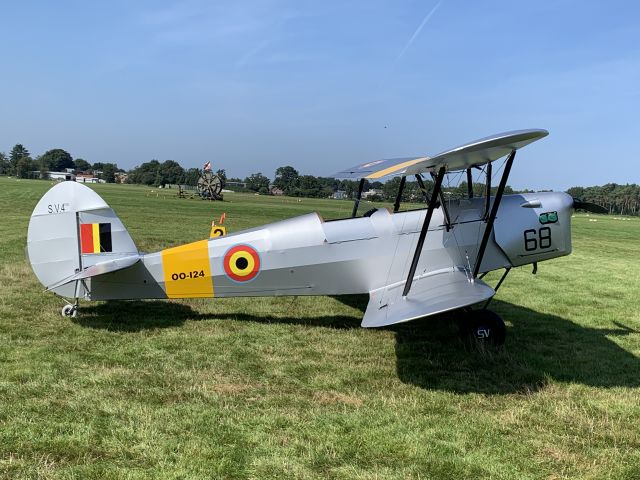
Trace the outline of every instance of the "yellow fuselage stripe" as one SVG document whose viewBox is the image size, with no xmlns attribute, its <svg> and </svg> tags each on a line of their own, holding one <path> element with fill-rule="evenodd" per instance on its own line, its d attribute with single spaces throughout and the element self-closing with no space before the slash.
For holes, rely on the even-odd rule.
<svg viewBox="0 0 640 480">
<path fill-rule="evenodd" d="M 364 178 L 371 179 L 375 179 L 380 178 L 395 172 L 405 167 L 413 165 L 422 161 L 426 160 L 426 157 L 422 157 L 420 158 L 414 159 L 395 165 L 368 175 Z"/>
<path fill-rule="evenodd" d="M 210 264 L 208 239 L 164 250 L 161 253 L 165 291 L 168 298 L 209 298 L 215 296 Z"/>
<path fill-rule="evenodd" d="M 95 253 L 100 253 L 100 237 L 99 224 L 95 222 L 92 226 L 93 251 Z"/>
</svg>

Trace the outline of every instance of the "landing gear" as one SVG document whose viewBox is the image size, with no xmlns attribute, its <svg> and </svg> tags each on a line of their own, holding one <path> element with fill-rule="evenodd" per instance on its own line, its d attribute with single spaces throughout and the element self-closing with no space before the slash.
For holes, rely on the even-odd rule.
<svg viewBox="0 0 640 480">
<path fill-rule="evenodd" d="M 461 326 L 461 332 L 464 337 L 473 344 L 489 346 L 499 346 L 503 345 L 506 337 L 506 328 L 503 319 L 493 311 L 485 309 L 479 309 L 477 310 L 468 310 L 464 315 Z"/>
<path fill-rule="evenodd" d="M 74 318 L 77 316 L 78 306 L 77 304 L 68 304 L 63 307 L 61 311 L 61 315 L 66 318 Z"/>
</svg>

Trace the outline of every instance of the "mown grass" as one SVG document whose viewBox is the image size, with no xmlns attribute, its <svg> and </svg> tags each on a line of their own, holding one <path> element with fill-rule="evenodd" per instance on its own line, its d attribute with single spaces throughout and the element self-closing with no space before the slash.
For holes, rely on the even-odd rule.
<svg viewBox="0 0 640 480">
<path fill-rule="evenodd" d="M 639 289 L 640 221 L 578 215 L 574 219 L 574 255 L 542 264 L 536 277 L 526 268 L 514 270 L 492 305 L 508 321 L 508 339 L 502 351 L 484 353 L 464 348 L 451 318 L 433 318 L 386 330 L 359 329 L 366 297 L 272 298 L 82 304 L 81 316 L 72 321 L 60 317 L 61 300 L 43 292 L 25 260 L 24 247 L 29 214 L 50 183 L 0 178 L 0 461 L 2 478 L 452 478 L 640 478 L 640 340 Z M 101 185 L 94 187 L 120 215 L 141 250 L 150 251 L 207 237 L 210 220 L 227 211 L 227 227 L 233 231 L 318 209 L 325 217 L 347 216 L 351 207 L 349 202 L 228 195 L 224 204 L 156 197 L 146 189 L 129 186 Z"/>
</svg>

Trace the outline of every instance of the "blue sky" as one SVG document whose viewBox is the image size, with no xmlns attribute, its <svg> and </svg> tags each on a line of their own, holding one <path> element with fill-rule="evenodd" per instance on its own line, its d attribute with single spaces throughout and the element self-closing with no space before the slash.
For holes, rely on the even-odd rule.
<svg viewBox="0 0 640 480">
<path fill-rule="evenodd" d="M 574 185 L 640 182 L 638 171 L 640 128 L 640 5 L 635 2 L 598 2 L 563 0 L 541 2 L 428 0 L 424 1 L 294 1 L 226 2 L 200 1 L 158 2 L 15 2 L 3 4 L 0 48 L 4 71 L 1 77 L 0 151 L 8 151 L 16 143 L 23 143 L 35 156 L 57 146 L 91 162 L 115 162 L 125 169 L 152 159 L 175 159 L 186 167 L 201 166 L 206 160 L 240 178 L 259 170 L 271 177 L 278 166 L 290 164 L 302 172 L 324 176 L 356 163 L 384 157 L 432 154 L 493 133 L 524 128 L 547 128 L 551 136 L 520 151 L 509 183 L 517 188 L 564 189 Z"/>
</svg>

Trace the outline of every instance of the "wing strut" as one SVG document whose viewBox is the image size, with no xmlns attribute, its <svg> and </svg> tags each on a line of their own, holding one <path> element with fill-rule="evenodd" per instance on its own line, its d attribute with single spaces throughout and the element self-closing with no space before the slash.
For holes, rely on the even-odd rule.
<svg viewBox="0 0 640 480">
<path fill-rule="evenodd" d="M 423 180 L 421 174 L 416 174 L 415 177 L 418 183 L 421 190 L 425 197 L 425 202 L 428 202 L 429 198 L 427 190 Z"/>
<path fill-rule="evenodd" d="M 473 180 L 472 175 L 471 168 L 467 168 L 466 172 L 467 178 L 467 186 L 468 198 L 473 198 Z"/>
<path fill-rule="evenodd" d="M 509 155 L 506 161 L 504 169 L 490 213 L 486 221 L 486 225 L 482 240 L 479 248 L 474 268 L 473 277 L 477 277 L 488 241 L 493 228 L 493 226 L 504 191 L 510 171 L 516 152 L 515 148 Z M 491 163 L 489 163 L 487 173 L 487 184 L 488 188 L 487 193 L 490 193 L 490 183 Z M 487 207 L 490 198 L 488 194 L 487 199 Z"/>
<path fill-rule="evenodd" d="M 504 272 L 500 279 L 494 288 L 494 291 L 496 294 L 501 285 L 504 281 L 509 273 L 511 269 L 511 267 L 506 267 Z M 485 309 L 487 308 L 493 298 L 492 296 L 491 298 L 487 299 L 483 307 Z"/>
<path fill-rule="evenodd" d="M 402 195 L 405 185 L 406 180 L 406 176 L 402 176 L 401 178 L 399 187 L 397 195 L 394 204 L 393 212 L 395 213 L 398 212 L 400 206 Z"/>
<path fill-rule="evenodd" d="M 360 179 L 358 190 L 353 209 L 352 213 L 352 217 L 355 217 L 357 213 L 358 208 L 361 198 L 364 185 L 366 179 L 364 177 Z"/>
<path fill-rule="evenodd" d="M 443 213 L 445 222 L 446 231 L 448 232 L 451 228 L 451 222 L 450 217 L 444 195 L 440 187 L 438 194 L 438 196 Z M 432 177 L 435 182 L 436 175 L 432 173 Z"/>
<path fill-rule="evenodd" d="M 488 218 L 490 210 L 491 185 L 492 169 L 492 162 L 488 162 L 486 169 L 486 181 L 485 204 L 485 210 L 483 218 L 486 222 Z"/>
<path fill-rule="evenodd" d="M 405 284 L 402 296 L 406 297 L 411 287 L 417 266 L 427 233 L 434 209 L 436 205 L 436 201 L 440 192 L 442 182 L 445 172 L 445 167 L 441 167 L 438 172 L 435 178 L 435 183 L 423 225 L 420 233 L 407 280 Z"/>
</svg>

